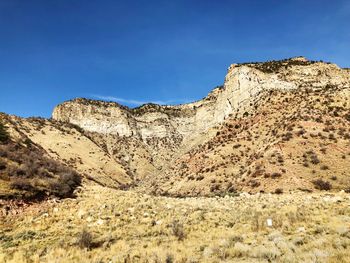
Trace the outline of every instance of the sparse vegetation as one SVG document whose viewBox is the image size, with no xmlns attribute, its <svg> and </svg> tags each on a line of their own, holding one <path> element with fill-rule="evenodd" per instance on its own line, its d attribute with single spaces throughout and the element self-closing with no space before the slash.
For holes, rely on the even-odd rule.
<svg viewBox="0 0 350 263">
<path fill-rule="evenodd" d="M 287 59 L 283 60 L 274 61 L 276 60 L 274 60 L 262 63 L 258 62 L 246 63 L 240 64 L 243 65 L 248 65 L 253 67 L 266 73 L 275 73 L 281 70 L 282 69 L 288 69 L 289 67 L 296 66 L 305 66 L 310 65 L 316 63 L 316 61 L 308 61 L 298 60 Z"/>
</svg>

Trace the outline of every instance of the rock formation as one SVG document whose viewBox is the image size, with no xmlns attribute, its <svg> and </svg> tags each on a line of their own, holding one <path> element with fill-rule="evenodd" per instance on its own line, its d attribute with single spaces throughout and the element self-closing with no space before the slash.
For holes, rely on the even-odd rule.
<svg viewBox="0 0 350 263">
<path fill-rule="evenodd" d="M 121 136 L 141 138 L 144 142 L 148 138 L 165 138 L 174 136 L 184 138 L 197 135 L 222 122 L 231 114 L 235 112 L 242 114 L 252 112 L 251 104 L 259 99 L 259 94 L 268 90 L 290 90 L 305 87 L 315 89 L 327 86 L 340 86 L 349 87 L 350 79 L 349 71 L 341 69 L 334 64 L 319 62 L 309 61 L 302 57 L 297 57 L 292 59 L 262 63 L 233 64 L 228 68 L 223 87 L 214 89 L 209 95 L 202 100 L 192 103 L 175 106 L 163 106 L 152 104 L 146 104 L 137 108 L 131 109 L 113 102 L 94 101 L 80 98 L 65 102 L 57 106 L 54 110 L 52 116 L 54 120 L 75 124 L 88 131 Z"/>
</svg>

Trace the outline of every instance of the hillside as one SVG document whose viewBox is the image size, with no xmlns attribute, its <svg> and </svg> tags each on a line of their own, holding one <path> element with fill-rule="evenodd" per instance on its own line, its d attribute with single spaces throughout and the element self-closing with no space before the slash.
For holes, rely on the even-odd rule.
<svg viewBox="0 0 350 263">
<path fill-rule="evenodd" d="M 262 96 L 259 102 L 254 105 L 255 111 L 239 118 L 231 117 L 215 129 L 211 136 L 184 154 L 174 160 L 165 176 L 159 176 L 153 181 L 156 186 L 173 195 L 191 196 L 217 194 L 222 194 L 245 191 L 252 192 L 279 192 L 299 189 L 304 191 L 323 190 L 343 190 L 350 191 L 350 178 L 348 172 L 350 168 L 350 95 L 349 89 L 329 87 L 319 90 L 300 89 L 291 91 L 269 91 Z M 330 189 L 324 189 L 319 184 L 321 180 L 330 185 Z"/>
<path fill-rule="evenodd" d="M 37 118 L 24 118 L 0 113 L 0 262 L 182 262 L 350 262 L 350 256 L 350 109 L 350 69 L 340 69 L 336 64 L 306 60 L 303 56 L 279 61 L 232 64 L 228 69 L 223 85 L 215 88 L 204 99 L 188 104 L 169 106 L 146 104 L 136 108 L 129 108 L 118 103 L 79 98 L 64 102 L 55 107 L 51 119 Z"/>
<path fill-rule="evenodd" d="M 204 99 L 193 103 L 175 106 L 164 106 L 148 104 L 133 109 L 111 102 L 106 102 L 83 99 L 75 99 L 59 105 L 53 110 L 53 119 L 62 122 L 77 125 L 83 129 L 85 134 L 128 170 L 138 190 L 156 194 L 179 196 L 220 195 L 242 191 L 255 192 L 277 192 L 301 189 L 307 191 L 320 190 L 319 183 L 325 182 L 336 190 L 346 189 L 350 187 L 347 171 L 349 167 L 349 95 L 350 77 L 349 70 L 340 68 L 333 64 L 306 60 L 303 56 L 291 59 L 261 63 L 232 64 L 229 68 L 223 86 L 216 88 Z"/>
<path fill-rule="evenodd" d="M 131 180 L 124 168 L 107 153 L 88 137 L 84 135 L 79 127 L 66 123 L 59 123 L 55 121 L 41 118 L 32 118 L 24 119 L 13 116 L 6 116 L 5 121 L 8 126 L 9 133 L 15 136 L 19 132 L 24 139 L 31 142 L 41 148 L 49 158 L 56 160 L 80 173 L 86 181 L 95 183 L 112 188 L 125 188 L 130 184 Z"/>
<path fill-rule="evenodd" d="M 21 132 L 11 126 L 11 121 L 4 115 L 0 115 L 0 200 L 17 201 L 36 201 L 54 197 L 59 198 L 68 197 L 72 197 L 74 191 L 81 183 L 81 175 L 70 167 L 50 158 L 42 147 L 36 144 Z M 12 129 L 11 134 L 6 130 Z M 6 212 L 6 207 L 4 211 L 0 210 L 0 212 Z M 6 127 L 4 123 L 10 124 Z M 2 208 L 1 202 L 0 208 Z"/>
</svg>

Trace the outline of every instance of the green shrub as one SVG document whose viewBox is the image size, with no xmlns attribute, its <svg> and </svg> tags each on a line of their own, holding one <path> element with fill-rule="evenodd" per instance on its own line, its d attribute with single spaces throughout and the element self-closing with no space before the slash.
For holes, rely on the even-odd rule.
<svg viewBox="0 0 350 263">
<path fill-rule="evenodd" d="M 9 138 L 9 135 L 6 129 L 6 128 L 3 123 L 0 122 L 0 143 L 4 143 L 8 142 Z"/>
</svg>

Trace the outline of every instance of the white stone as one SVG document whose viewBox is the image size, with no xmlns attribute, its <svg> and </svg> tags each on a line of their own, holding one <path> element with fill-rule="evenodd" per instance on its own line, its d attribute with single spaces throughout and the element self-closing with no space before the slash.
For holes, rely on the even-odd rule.
<svg viewBox="0 0 350 263">
<path fill-rule="evenodd" d="M 305 232 L 305 228 L 304 227 L 300 227 L 296 230 L 299 232 Z"/>
<path fill-rule="evenodd" d="M 273 223 L 272 219 L 268 218 L 270 219 L 267 219 L 267 225 L 268 227 L 272 227 Z"/>
</svg>

